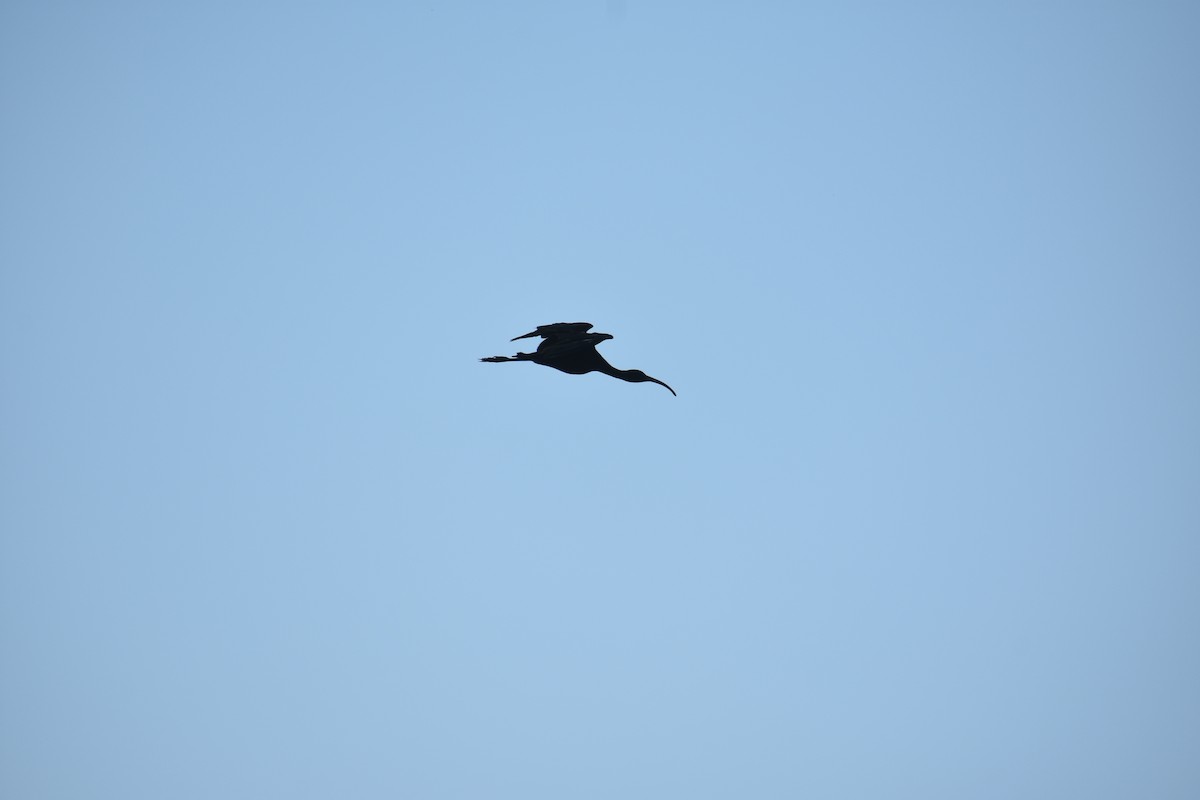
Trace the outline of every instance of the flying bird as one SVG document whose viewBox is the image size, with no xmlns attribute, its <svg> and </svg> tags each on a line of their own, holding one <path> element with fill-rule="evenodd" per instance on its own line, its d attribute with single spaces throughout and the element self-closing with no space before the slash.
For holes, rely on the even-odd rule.
<svg viewBox="0 0 1200 800">
<path fill-rule="evenodd" d="M 532 332 L 515 337 L 511 341 L 538 336 L 543 339 L 534 353 L 519 353 L 511 357 L 498 356 L 479 359 L 484 362 L 530 361 L 571 374 L 583 374 L 591 372 L 599 372 L 630 382 L 652 382 L 663 386 L 676 395 L 669 385 L 638 370 L 623 370 L 615 368 L 604 359 L 595 348 L 598 344 L 615 337 L 606 333 L 589 333 L 593 325 L 587 322 L 543 324 Z"/>
</svg>

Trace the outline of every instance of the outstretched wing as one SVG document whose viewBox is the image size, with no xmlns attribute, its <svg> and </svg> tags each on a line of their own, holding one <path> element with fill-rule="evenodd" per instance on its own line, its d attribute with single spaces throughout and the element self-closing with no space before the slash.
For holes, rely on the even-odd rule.
<svg viewBox="0 0 1200 800">
<path fill-rule="evenodd" d="M 583 374 L 596 371 L 612 374 L 615 370 L 600 354 L 596 349 L 597 345 L 612 337 L 608 334 L 592 333 L 559 341 L 548 339 L 539 346 L 535 359 L 539 363 L 570 374 Z"/>
<path fill-rule="evenodd" d="M 566 341 L 584 336 L 594 325 L 584 322 L 566 323 L 556 323 L 538 326 L 536 330 L 520 336 L 514 337 L 511 341 L 538 336 L 551 341 Z"/>
</svg>

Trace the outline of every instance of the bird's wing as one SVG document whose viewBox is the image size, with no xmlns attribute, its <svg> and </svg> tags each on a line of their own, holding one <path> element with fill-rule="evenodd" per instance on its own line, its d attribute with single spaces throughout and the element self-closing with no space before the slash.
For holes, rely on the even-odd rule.
<svg viewBox="0 0 1200 800">
<path fill-rule="evenodd" d="M 556 323 L 538 326 L 536 330 L 520 336 L 514 337 L 511 341 L 538 336 L 548 340 L 567 340 L 585 335 L 593 327 L 591 323 L 582 322 L 570 323 L 561 323 Z"/>
<path fill-rule="evenodd" d="M 610 336 L 603 334 L 585 334 L 584 336 L 562 340 L 547 339 L 538 347 L 536 359 L 539 363 L 573 374 L 582 374 L 593 371 L 609 372 L 613 369 L 595 348 Z"/>
</svg>

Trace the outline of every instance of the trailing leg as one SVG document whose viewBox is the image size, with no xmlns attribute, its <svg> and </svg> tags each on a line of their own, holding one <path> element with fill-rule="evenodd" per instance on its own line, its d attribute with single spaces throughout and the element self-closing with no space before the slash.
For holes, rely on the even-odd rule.
<svg viewBox="0 0 1200 800">
<path fill-rule="evenodd" d="M 533 354 L 527 353 L 517 353 L 514 357 L 508 357 L 498 356 L 481 358 L 481 362 L 490 362 L 497 363 L 501 362 L 518 361 L 530 360 L 533 356 Z"/>
</svg>

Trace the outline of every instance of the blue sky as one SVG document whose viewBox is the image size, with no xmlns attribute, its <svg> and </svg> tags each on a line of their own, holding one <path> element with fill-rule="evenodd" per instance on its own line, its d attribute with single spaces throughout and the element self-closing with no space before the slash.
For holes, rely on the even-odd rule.
<svg viewBox="0 0 1200 800">
<path fill-rule="evenodd" d="M 1196 90 L 1200 14 L 1187 3 L 625 3 L 7 3 L 0 12 L 0 648 L 0 789 L 7 798 L 1014 798 L 1194 798 L 1200 790 L 1200 314 L 1200 126 Z M 542 323 L 580 320 L 616 336 L 601 349 L 617 367 L 642 369 L 678 390 L 476 359 L 513 353 L 509 339 Z"/>
</svg>

